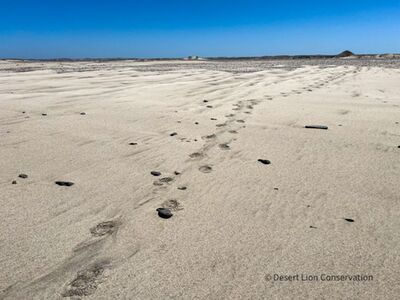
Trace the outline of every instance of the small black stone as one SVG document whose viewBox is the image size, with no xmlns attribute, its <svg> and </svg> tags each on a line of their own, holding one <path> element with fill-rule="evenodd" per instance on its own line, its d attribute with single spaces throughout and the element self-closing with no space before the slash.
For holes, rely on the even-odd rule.
<svg viewBox="0 0 400 300">
<path fill-rule="evenodd" d="M 175 176 L 176 175 L 180 175 L 181 173 L 177 171 L 174 171 Z"/>
<path fill-rule="evenodd" d="M 203 100 L 204 103 L 210 102 L 207 100 Z"/>
<path fill-rule="evenodd" d="M 25 114 L 27 112 L 23 111 L 22 110 L 22 114 Z"/>
<path fill-rule="evenodd" d="M 260 161 L 261 163 L 267 165 L 272 163 L 268 160 L 264 159 L 258 159 L 259 163 Z"/>
<path fill-rule="evenodd" d="M 42 116 L 47 116 L 47 113 L 42 113 Z"/>
<path fill-rule="evenodd" d="M 213 108 L 213 106 L 209 105 L 205 106 L 208 108 Z"/>
<path fill-rule="evenodd" d="M 400 148 L 400 144 L 399 146 L 396 148 Z"/>
<path fill-rule="evenodd" d="M 150 171 L 151 175 L 156 176 L 160 176 L 161 174 L 161 172 L 155 171 L 151 171 L 151 173 Z"/>
<path fill-rule="evenodd" d="M 314 226 L 310 226 L 310 228 L 316 229 L 318 228 Z"/>
<path fill-rule="evenodd" d="M 312 129 L 318 129 L 327 130 L 328 128 L 327 126 L 323 125 L 306 125 L 305 128 Z"/>
<path fill-rule="evenodd" d="M 74 185 L 74 184 L 73 182 L 63 181 L 55 181 L 55 185 L 56 184 L 60 186 L 69 186 L 67 187 Z"/>
<path fill-rule="evenodd" d="M 344 218 L 344 220 L 346 220 L 348 222 L 354 222 L 354 220 L 349 218 Z"/>
<path fill-rule="evenodd" d="M 177 134 L 178 133 L 174 132 L 169 135 L 171 136 L 176 136 Z"/>
<path fill-rule="evenodd" d="M 12 184 L 17 184 L 17 182 L 18 181 L 14 180 L 13 179 Z"/>
<path fill-rule="evenodd" d="M 185 190 L 188 188 L 184 186 L 181 187 L 178 187 L 178 190 Z"/>
<path fill-rule="evenodd" d="M 19 174 L 18 177 L 24 179 L 28 178 L 28 175 L 24 174 Z"/>
<path fill-rule="evenodd" d="M 162 218 L 167 219 L 171 218 L 173 215 L 171 211 L 169 209 L 165 208 L 157 208 L 156 211 L 158 212 L 158 216 Z"/>
<path fill-rule="evenodd" d="M 275 187 L 274 190 L 279 190 L 279 188 Z"/>
<path fill-rule="evenodd" d="M 86 113 L 85 112 L 81 112 L 80 115 L 86 115 Z"/>
<path fill-rule="evenodd" d="M 194 124 L 198 125 L 200 123 L 196 122 Z"/>
<path fill-rule="evenodd" d="M 129 145 L 137 145 L 137 143 L 136 142 L 133 142 L 129 143 Z"/>
</svg>

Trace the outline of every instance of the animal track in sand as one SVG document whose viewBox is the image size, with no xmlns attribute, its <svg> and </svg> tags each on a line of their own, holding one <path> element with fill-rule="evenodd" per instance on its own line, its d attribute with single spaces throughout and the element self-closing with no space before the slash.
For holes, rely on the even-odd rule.
<svg viewBox="0 0 400 300">
<path fill-rule="evenodd" d="M 161 182 L 166 183 L 172 182 L 174 179 L 171 177 L 165 177 L 158 180 Z"/>
<path fill-rule="evenodd" d="M 88 296 L 94 293 L 100 283 L 104 280 L 103 276 L 104 272 L 109 266 L 109 261 L 105 260 L 106 261 L 100 261 L 78 272 L 74 280 L 70 282 L 64 291 L 61 295 L 64 297 L 77 297 Z"/>
<path fill-rule="evenodd" d="M 174 181 L 174 178 L 170 177 L 165 177 L 161 178 L 153 182 L 153 185 L 158 186 L 162 186 L 165 184 L 163 183 L 169 184 Z"/>
<path fill-rule="evenodd" d="M 117 231 L 118 229 L 118 223 L 114 221 L 106 221 L 98 224 L 90 229 L 92 236 L 101 237 L 99 236 L 109 235 Z"/>
<path fill-rule="evenodd" d="M 195 152 L 189 155 L 189 157 L 193 159 L 197 158 L 201 158 L 204 157 L 204 154 L 200 152 Z"/>
<path fill-rule="evenodd" d="M 200 167 L 199 170 L 200 171 L 204 173 L 208 173 L 212 172 L 212 167 L 208 165 L 204 165 Z"/>
<path fill-rule="evenodd" d="M 222 143 L 224 144 L 220 144 L 218 145 L 220 149 L 225 150 L 230 150 L 230 146 L 226 143 Z"/>
<path fill-rule="evenodd" d="M 202 137 L 202 139 L 215 139 L 216 137 L 216 135 L 214 134 L 210 134 L 212 135 L 207 135 Z"/>
<path fill-rule="evenodd" d="M 167 200 L 162 203 L 161 206 L 163 208 L 164 208 L 168 209 L 172 211 L 176 211 L 183 210 L 183 205 L 182 207 L 181 203 L 174 199 L 170 199 L 172 200 Z"/>
</svg>

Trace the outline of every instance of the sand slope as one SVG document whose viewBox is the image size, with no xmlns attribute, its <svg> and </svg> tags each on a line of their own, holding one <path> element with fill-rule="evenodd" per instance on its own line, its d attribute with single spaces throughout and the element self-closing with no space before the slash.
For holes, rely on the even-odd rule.
<svg viewBox="0 0 400 300">
<path fill-rule="evenodd" d="M 292 67 L 288 65 L 260 69 L 256 62 L 234 72 L 192 63 L 85 62 L 64 64 L 56 63 L 26 63 L 5 61 L 0 63 L 0 221 L 0 299 L 57 299 L 71 296 L 91 299 L 393 299 L 400 294 L 399 278 L 400 186 L 400 69 L 377 66 L 342 65 L 319 67 L 315 65 Z M 269 280 L 268 276 L 294 274 L 373 275 L 373 282 L 280 282 Z M 170 220 L 158 218 L 155 210 L 168 200 L 178 200 L 179 206 Z M 304 129 L 309 124 L 327 125 L 329 130 Z M 75 182 L 69 187 L 55 185 L 56 180 Z M 272 163 L 264 166 L 258 159 L 269 159 Z M 150 171 L 160 171 L 162 176 L 152 176 Z M 21 173 L 29 175 L 26 179 L 18 178 Z"/>
</svg>

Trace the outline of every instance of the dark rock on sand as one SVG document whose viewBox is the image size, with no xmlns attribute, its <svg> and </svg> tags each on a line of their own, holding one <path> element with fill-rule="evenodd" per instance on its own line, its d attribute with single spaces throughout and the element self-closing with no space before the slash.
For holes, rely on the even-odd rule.
<svg viewBox="0 0 400 300">
<path fill-rule="evenodd" d="M 175 176 L 176 175 L 180 175 L 181 173 L 177 171 L 174 171 Z"/>
<path fill-rule="evenodd" d="M 345 221 L 350 222 L 354 222 L 354 220 L 349 218 L 344 218 Z"/>
<path fill-rule="evenodd" d="M 24 179 L 28 178 L 28 175 L 24 174 L 19 174 L 18 177 Z"/>
<path fill-rule="evenodd" d="M 323 125 L 306 125 L 305 128 L 312 129 L 318 129 L 327 130 L 328 128 L 327 126 Z"/>
<path fill-rule="evenodd" d="M 161 174 L 161 172 L 155 171 L 151 171 L 151 173 L 150 171 L 151 175 L 156 176 L 160 176 Z"/>
<path fill-rule="evenodd" d="M 157 208 L 156 211 L 158 212 L 158 216 L 162 218 L 167 219 L 171 218 L 173 215 L 171 211 L 169 210 L 171 209 L 165 208 Z"/>
<path fill-rule="evenodd" d="M 182 187 L 179 187 L 176 189 L 181 190 L 185 190 L 188 188 L 184 186 L 180 186 Z"/>
<path fill-rule="evenodd" d="M 213 108 L 213 106 L 209 105 L 205 106 L 208 108 Z"/>
<path fill-rule="evenodd" d="M 81 112 L 80 115 L 86 115 L 86 113 L 85 112 Z"/>
<path fill-rule="evenodd" d="M 204 103 L 210 102 L 207 100 L 203 100 Z"/>
<path fill-rule="evenodd" d="M 264 159 L 259 159 L 257 160 L 263 164 L 268 165 L 272 163 L 268 160 Z"/>
<path fill-rule="evenodd" d="M 130 145 L 135 145 L 139 144 L 135 142 L 131 142 L 131 143 L 128 144 Z"/>
<path fill-rule="evenodd" d="M 47 113 L 42 113 L 42 116 L 47 116 Z"/>
<path fill-rule="evenodd" d="M 63 181 L 55 181 L 55 185 L 56 184 L 60 186 L 66 186 L 68 187 L 74 185 L 74 184 L 73 182 Z"/>
<path fill-rule="evenodd" d="M 17 182 L 18 181 L 14 180 L 13 179 L 12 184 L 17 184 Z"/>
<path fill-rule="evenodd" d="M 174 132 L 169 135 L 171 136 L 176 136 L 177 134 L 178 133 Z"/>
</svg>

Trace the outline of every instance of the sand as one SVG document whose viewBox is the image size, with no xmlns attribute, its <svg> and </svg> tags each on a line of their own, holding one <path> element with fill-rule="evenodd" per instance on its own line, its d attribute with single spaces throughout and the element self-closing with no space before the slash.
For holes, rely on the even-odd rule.
<svg viewBox="0 0 400 300">
<path fill-rule="evenodd" d="M 399 254 L 400 230 L 400 61 L 312 60 L 308 61 L 142 62 L 129 61 L 47 62 L 0 61 L 0 221 L 0 299 L 8 299 L 240 299 L 395 299 L 399 294 L 400 258 Z M 167 219 L 159 218 L 156 208 L 168 207 L 174 216 Z M 329 130 L 307 129 L 305 125 L 325 125 Z M 348 275 L 329 282 L 327 276 Z M 69 182 L 74 185 L 55 184 L 56 181 Z M 364 276 L 353 282 L 355 275 Z"/>
</svg>

